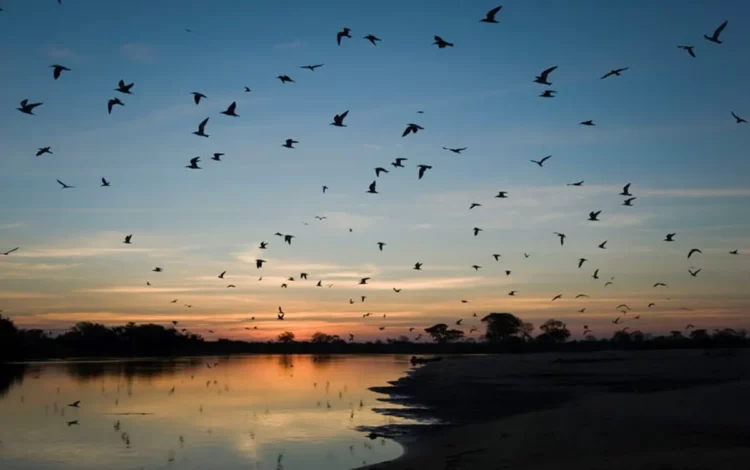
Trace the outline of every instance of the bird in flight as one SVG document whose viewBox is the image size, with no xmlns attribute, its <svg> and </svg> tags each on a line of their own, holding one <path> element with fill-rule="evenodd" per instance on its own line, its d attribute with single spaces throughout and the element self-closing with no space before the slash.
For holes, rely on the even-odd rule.
<svg viewBox="0 0 750 470">
<path fill-rule="evenodd" d="M 428 169 L 432 169 L 432 166 L 428 165 L 418 165 L 417 168 L 419 169 L 418 172 L 418 179 L 422 179 L 425 173 Z"/>
<path fill-rule="evenodd" d="M 621 304 L 617 306 L 616 309 L 618 309 L 618 310 L 622 308 L 629 310 L 631 310 L 631 308 L 626 304 Z"/>
<path fill-rule="evenodd" d="M 125 238 L 123 242 L 125 244 L 131 244 L 131 240 L 133 235 L 132 234 L 128 234 L 130 235 L 125 236 Z"/>
<path fill-rule="evenodd" d="M 196 105 L 198 105 L 202 99 L 206 98 L 207 97 L 203 94 L 199 92 L 192 92 L 193 98 Z"/>
<path fill-rule="evenodd" d="M 696 55 L 694 51 L 694 46 L 684 45 L 679 45 L 678 48 L 685 50 L 688 54 L 694 58 L 696 57 Z"/>
<path fill-rule="evenodd" d="M 566 235 L 562 233 L 556 232 L 553 233 L 558 236 L 560 240 L 561 246 L 563 246 L 564 245 L 564 241 L 566 237 Z"/>
<path fill-rule="evenodd" d="M 322 187 L 322 192 L 324 195 L 329 188 L 327 187 L 329 186 L 324 185 Z"/>
<path fill-rule="evenodd" d="M 61 185 L 62 188 L 60 189 L 71 189 L 75 188 L 75 186 L 71 186 L 64 183 L 61 180 L 57 179 L 57 183 Z"/>
<path fill-rule="evenodd" d="M 498 191 L 498 194 L 494 197 L 497 198 L 507 198 L 507 191 Z"/>
<path fill-rule="evenodd" d="M 186 168 L 193 169 L 200 169 L 202 168 L 198 166 L 198 162 L 200 161 L 200 157 L 195 157 L 191 159 L 190 160 L 190 164 L 186 166 Z"/>
<path fill-rule="evenodd" d="M 162 268 L 157 266 L 158 267 L 156 267 L 151 271 L 155 272 L 159 273 L 164 271 L 163 270 Z"/>
<path fill-rule="evenodd" d="M 454 47 L 454 44 L 445 40 L 439 36 L 435 35 L 434 38 L 435 42 L 432 44 L 438 46 L 438 48 L 442 49 L 448 47 Z"/>
<path fill-rule="evenodd" d="M 696 277 L 698 274 L 702 269 L 698 269 L 694 271 L 688 269 L 688 271 L 692 277 Z"/>
<path fill-rule="evenodd" d="M 546 98 L 554 98 L 557 91 L 549 89 L 545 90 L 540 94 L 539 97 Z"/>
<path fill-rule="evenodd" d="M 747 123 L 747 120 L 737 115 L 736 113 L 732 112 L 731 111 L 731 115 L 735 118 L 737 124 L 743 123 Z"/>
<path fill-rule="evenodd" d="M 674 235 L 675 237 L 676 233 L 668 233 L 667 235 L 666 233 L 666 238 L 662 241 L 669 242 L 674 242 Z"/>
<path fill-rule="evenodd" d="M 300 66 L 300 68 L 307 69 L 311 71 L 315 71 L 318 68 L 324 66 L 324 64 L 318 64 L 314 65 L 310 65 Z"/>
<path fill-rule="evenodd" d="M 16 108 L 23 113 L 31 115 L 34 115 L 33 110 L 37 107 L 42 105 L 44 103 L 28 103 L 29 99 L 25 99 L 20 102 L 20 108 Z"/>
<path fill-rule="evenodd" d="M 599 243 L 598 248 L 602 249 L 606 249 L 606 245 L 608 241 L 609 240 L 607 240 L 603 241 L 600 245 Z"/>
<path fill-rule="evenodd" d="M 738 255 L 739 253 L 737 249 L 730 251 L 729 254 L 734 255 Z"/>
<path fill-rule="evenodd" d="M 552 66 L 552 67 L 545 69 L 539 76 L 535 77 L 535 78 L 534 82 L 539 84 L 548 85 L 548 86 L 553 84 L 552 83 L 548 81 L 549 76 L 552 72 L 558 68 L 558 66 Z"/>
<path fill-rule="evenodd" d="M 625 197 L 632 196 L 632 195 L 629 191 L 631 184 L 632 183 L 629 183 L 624 186 L 622 192 L 619 194 L 622 196 L 627 196 Z"/>
<path fill-rule="evenodd" d="M 613 284 L 613 282 L 609 281 L 605 283 L 604 287 L 608 287 L 608 286 Z"/>
<path fill-rule="evenodd" d="M 390 172 L 386 169 L 381 167 L 378 167 L 374 169 L 376 173 L 376 177 L 379 177 L 381 173 L 388 173 Z"/>
<path fill-rule="evenodd" d="M 405 167 L 402 162 L 408 160 L 408 158 L 404 158 L 400 157 L 401 158 L 396 158 L 394 162 L 391 163 L 392 166 L 397 167 Z"/>
<path fill-rule="evenodd" d="M 576 299 L 581 298 L 588 298 L 589 296 L 585 294 L 579 294 L 575 297 Z"/>
<path fill-rule="evenodd" d="M 462 148 L 452 148 L 442 147 L 444 149 L 459 155 L 464 151 L 468 149 L 466 147 Z"/>
<path fill-rule="evenodd" d="M 622 72 L 629 70 L 629 66 L 624 68 L 620 68 L 611 70 L 601 77 L 601 79 L 605 79 L 611 76 L 620 76 Z"/>
<path fill-rule="evenodd" d="M 295 82 L 292 78 L 287 75 L 280 75 L 276 77 L 276 78 L 280 80 L 282 84 L 287 83 L 285 82 L 295 83 Z"/>
<path fill-rule="evenodd" d="M 515 296 L 518 291 L 514 290 L 513 290 L 508 293 L 509 296 Z"/>
<path fill-rule="evenodd" d="M 265 264 L 266 260 L 260 259 L 256 259 L 256 268 L 258 269 L 262 268 L 263 264 L 264 262 Z"/>
<path fill-rule="evenodd" d="M 52 150 L 51 152 L 51 147 L 47 146 L 49 147 L 43 147 L 38 149 L 35 156 L 38 157 L 44 154 L 53 154 Z"/>
<path fill-rule="evenodd" d="M 499 257 L 501 257 L 501 254 L 494 254 L 492 255 L 496 262 L 500 261 L 499 260 Z"/>
<path fill-rule="evenodd" d="M 205 127 L 207 123 L 209 120 L 208 116 L 199 124 L 198 129 L 198 130 L 193 132 L 194 135 L 200 136 L 208 138 L 210 136 L 206 134 L 205 133 Z"/>
<path fill-rule="evenodd" d="M 599 279 L 598 272 L 599 274 L 599 269 L 597 268 L 594 272 L 592 276 L 592 278 L 597 280 Z"/>
<path fill-rule="evenodd" d="M 585 262 L 588 261 L 586 258 L 581 258 L 579 259 L 578 268 L 580 269 Z"/>
<path fill-rule="evenodd" d="M 103 177 L 101 179 L 101 187 L 108 187 L 110 186 L 110 182 L 108 181 Z"/>
<path fill-rule="evenodd" d="M 470 210 L 476 207 L 481 207 L 481 204 L 477 203 L 471 203 L 469 210 Z"/>
<path fill-rule="evenodd" d="M 580 125 L 589 126 L 595 126 L 595 124 L 593 122 L 593 120 L 587 120 L 579 123 Z"/>
<path fill-rule="evenodd" d="M 500 23 L 496 20 L 496 16 L 498 12 L 502 9 L 502 5 L 501 5 L 487 12 L 485 17 L 478 21 L 488 23 Z"/>
<path fill-rule="evenodd" d="M 556 295 L 556 296 L 552 298 L 552 301 L 555 301 L 562 298 L 563 295 L 561 294 L 560 294 Z"/>
<path fill-rule="evenodd" d="M 20 247 L 17 247 L 15 248 L 5 252 L 1 253 L 2 255 L 7 256 L 16 251 L 19 250 Z"/>
<path fill-rule="evenodd" d="M 547 156 L 538 161 L 536 160 L 530 160 L 531 162 L 536 164 L 540 167 L 543 167 L 543 165 L 547 160 L 551 158 L 551 155 L 550 155 L 548 156 Z"/>
<path fill-rule="evenodd" d="M 222 114 L 229 116 L 235 117 L 239 117 L 240 116 L 236 114 L 236 109 L 237 105 L 236 102 L 232 102 L 225 111 L 219 112 Z"/>
<path fill-rule="evenodd" d="M 308 273 L 302 272 L 304 273 L 300 273 L 300 279 L 304 279 L 307 280 L 308 278 Z"/>
<path fill-rule="evenodd" d="M 320 221 L 325 220 L 328 218 L 324 216 L 316 216 L 313 218 L 320 220 Z"/>
<path fill-rule="evenodd" d="M 225 155 L 222 153 L 214 153 L 212 157 L 211 156 L 211 160 L 218 161 L 222 161 L 221 158 L 221 157 Z"/>
<path fill-rule="evenodd" d="M 295 148 L 294 145 L 295 144 L 299 143 L 300 142 L 292 139 L 286 139 L 284 144 L 282 144 L 282 147 L 293 149 Z"/>
<path fill-rule="evenodd" d="M 377 246 L 378 245 L 380 251 L 383 251 L 383 247 L 387 244 L 383 242 L 377 242 Z"/>
<path fill-rule="evenodd" d="M 369 186 L 367 193 L 375 194 L 379 194 L 378 193 L 376 189 L 376 180 L 373 180 L 373 181 Z"/>
<path fill-rule="evenodd" d="M 728 21 L 724 21 L 713 33 L 712 36 L 704 35 L 704 38 L 709 41 L 718 44 L 722 44 L 723 42 L 719 39 L 721 34 L 728 24 Z"/>
<path fill-rule="evenodd" d="M 363 39 L 370 41 L 373 44 L 371 45 L 377 46 L 377 42 L 379 41 L 383 41 L 381 39 L 371 34 L 367 34 L 369 35 L 363 37 Z"/>
<path fill-rule="evenodd" d="M 108 114 L 111 114 L 112 110 L 113 110 L 114 106 L 118 105 L 120 106 L 124 106 L 124 104 L 119 98 L 115 97 L 115 98 L 108 100 L 108 106 L 107 104 Z"/>
<path fill-rule="evenodd" d="M 635 197 L 631 197 L 624 200 L 622 205 L 631 207 L 633 206 L 632 202 L 636 199 L 638 199 Z"/>
<path fill-rule="evenodd" d="M 697 253 L 702 254 L 702 252 L 700 249 L 694 248 L 690 250 L 687 256 L 688 260 L 693 254 Z"/>
<path fill-rule="evenodd" d="M 268 244 L 267 242 L 263 241 L 261 241 L 259 247 L 259 249 L 266 249 Z"/>
<path fill-rule="evenodd" d="M 658 282 L 653 285 L 654 288 L 659 287 L 669 287 L 665 284 L 666 283 Z"/>
<path fill-rule="evenodd" d="M 118 88 L 117 88 L 113 90 L 124 94 L 132 94 L 131 89 L 133 88 L 134 84 L 134 83 L 127 84 L 123 81 L 125 80 L 120 80 L 118 84 Z"/>
<path fill-rule="evenodd" d="M 349 110 L 346 111 L 340 114 L 336 114 L 333 119 L 333 123 L 329 124 L 337 127 L 347 127 L 343 122 L 349 112 Z"/>
<path fill-rule="evenodd" d="M 482 268 L 481 266 L 477 265 L 472 265 L 472 268 L 476 270 L 474 271 L 477 271 Z"/>
<path fill-rule="evenodd" d="M 221 272 L 218 276 L 219 279 L 224 279 L 224 277 L 227 271 L 222 271 L 224 272 Z"/>
<path fill-rule="evenodd" d="M 648 308 L 650 308 L 656 305 L 655 303 L 649 303 L 648 306 Z"/>
<path fill-rule="evenodd" d="M 583 186 L 584 181 L 580 181 L 576 182 L 567 184 L 567 186 L 574 186 L 578 187 Z"/>
<path fill-rule="evenodd" d="M 368 280 L 372 278 L 369 277 L 365 277 L 360 280 L 359 285 L 366 285 Z"/>
<path fill-rule="evenodd" d="M 281 306 L 279 306 L 277 316 L 279 320 L 283 320 L 285 315 Z"/>
<path fill-rule="evenodd" d="M 600 215 L 601 211 L 601 210 L 597 211 L 591 211 L 589 214 L 589 221 L 599 221 L 598 216 Z"/>
<path fill-rule="evenodd" d="M 415 263 L 413 270 L 421 270 L 423 263 L 419 262 Z"/>
<path fill-rule="evenodd" d="M 53 68 L 53 76 L 54 80 L 58 80 L 61 75 L 63 71 L 70 71 L 71 69 L 61 65 L 50 65 L 50 68 Z"/>
<path fill-rule="evenodd" d="M 402 134 L 402 138 L 412 133 L 416 134 L 419 130 L 423 130 L 424 128 L 417 124 L 411 123 L 409 124 L 408 124 L 406 128 Z"/>
<path fill-rule="evenodd" d="M 341 41 L 343 37 L 351 38 L 352 36 L 350 35 L 351 31 L 349 27 L 344 27 L 341 31 L 337 33 L 337 43 L 340 47 Z"/>
<path fill-rule="evenodd" d="M 249 87 L 245 86 L 244 85 L 244 89 L 245 93 L 250 93 L 252 91 Z"/>
<path fill-rule="evenodd" d="M 291 245 L 291 242 L 294 237 L 293 235 L 284 235 L 284 242 L 285 242 L 290 245 Z"/>
<path fill-rule="evenodd" d="M 474 236 L 476 236 L 480 233 L 479 232 L 483 231 L 483 229 L 476 227 L 475 226 L 473 229 Z"/>
</svg>

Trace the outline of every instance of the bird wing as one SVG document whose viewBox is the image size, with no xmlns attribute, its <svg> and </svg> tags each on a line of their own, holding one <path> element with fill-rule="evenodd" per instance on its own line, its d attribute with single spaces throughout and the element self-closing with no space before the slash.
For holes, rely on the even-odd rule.
<svg viewBox="0 0 750 470">
<path fill-rule="evenodd" d="M 190 160 L 191 165 L 195 165 L 200 161 L 200 157 L 195 157 L 191 159 Z"/>
<path fill-rule="evenodd" d="M 726 27 L 728 24 L 728 20 L 724 22 L 715 30 L 713 37 L 717 39 L 718 39 L 719 36 Z"/>
<path fill-rule="evenodd" d="M 199 132 L 203 133 L 204 130 L 206 125 L 209 120 L 208 116 L 207 118 L 202 121 L 199 125 Z"/>
<path fill-rule="evenodd" d="M 346 110 L 345 112 L 339 115 L 338 116 L 341 121 L 343 121 L 345 119 L 349 112 L 349 110 Z"/>
<path fill-rule="evenodd" d="M 541 75 L 543 79 L 547 79 L 549 74 L 558 68 L 558 66 L 553 66 L 543 71 Z"/>
<path fill-rule="evenodd" d="M 502 6 L 497 6 L 499 7 L 494 8 L 488 12 L 487 13 L 486 15 L 487 19 L 494 19 L 495 15 L 502 9 Z"/>
<path fill-rule="evenodd" d="M 547 156 L 543 158 L 542 158 L 540 162 L 540 163 L 544 163 L 546 161 L 550 158 L 551 158 L 551 156 Z"/>
<path fill-rule="evenodd" d="M 65 183 L 64 184 L 61 180 L 57 179 L 56 181 L 62 186 L 64 187 L 66 186 Z"/>
</svg>

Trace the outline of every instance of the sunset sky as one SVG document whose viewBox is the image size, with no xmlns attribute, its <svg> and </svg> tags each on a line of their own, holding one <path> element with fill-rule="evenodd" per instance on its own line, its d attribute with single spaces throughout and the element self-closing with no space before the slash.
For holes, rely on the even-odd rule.
<svg viewBox="0 0 750 470">
<path fill-rule="evenodd" d="M 0 257 L 0 310 L 21 326 L 60 330 L 84 319 L 109 324 L 180 321 L 180 325 L 210 338 L 268 339 L 287 329 L 306 339 L 314 331 L 383 339 L 462 317 L 465 333 L 489 312 L 511 312 L 538 325 L 549 317 L 565 321 L 577 337 L 585 323 L 600 337 L 624 326 L 657 334 L 685 327 L 750 327 L 750 159 L 750 124 L 736 124 L 731 111 L 750 120 L 750 96 L 747 92 L 750 3 L 738 1 L 690 2 L 508 0 L 493 25 L 478 22 L 494 2 L 379 1 L 257 2 L 222 0 L 109 1 L 89 0 L 0 0 L 0 156 L 0 253 L 20 246 L 19 251 Z M 546 88 L 531 81 L 552 64 L 554 100 L 537 97 Z M 44 103 L 31 117 L 14 110 L 23 98 Z M 728 18 L 721 46 L 702 39 Z M 365 193 L 379 165 L 391 171 L 378 178 L 378 195 Z M 611 323 L 621 302 L 633 308 L 620 326 Z M 630 182 L 635 207 L 623 207 L 619 191 Z M 135 83 L 132 97 L 114 92 L 120 79 Z M 346 128 L 330 127 L 333 115 L 349 109 Z M 350 26 L 353 38 L 336 45 L 336 32 Z M 436 34 L 456 44 L 443 50 L 431 45 Z M 206 116 L 208 139 L 190 135 Z M 126 104 L 107 115 L 107 100 L 117 96 Z M 405 126 L 413 121 L 425 129 L 402 139 Z M 236 100 L 238 119 L 218 114 Z M 600 80 L 604 72 L 630 66 L 621 76 Z M 51 63 L 71 68 L 53 81 Z M 370 33 L 383 39 L 376 48 L 361 38 Z M 202 171 L 183 168 L 200 154 Z M 287 137 L 300 141 L 295 150 L 280 147 Z M 602 210 L 600 223 L 586 221 L 591 210 Z M 389 166 L 396 157 L 409 158 L 404 169 Z M 208 97 L 196 107 L 190 92 L 202 92 Z M 55 154 L 35 157 L 37 149 L 48 145 Z M 694 44 L 697 59 L 676 47 Z M 433 165 L 418 181 L 417 164 Z M 529 162 L 552 154 L 542 169 Z M 294 234 L 291 246 L 273 233 Z M 284 73 L 297 83 L 282 84 L 275 77 Z M 461 156 L 441 147 L 469 147 Z M 288 314 L 283 322 L 275 320 L 278 305 Z M 209 160 L 213 152 L 225 153 L 222 163 Z M 662 242 L 667 232 L 677 232 L 674 243 Z M 569 236 L 562 248 L 553 231 Z M 312 73 L 300 65 L 326 64 Z M 258 256 L 268 261 L 260 271 L 254 265 Z M 56 178 L 77 188 L 61 190 Z M 508 191 L 509 199 L 494 199 L 498 191 Z M 109 188 L 99 187 L 101 176 L 112 182 Z M 691 247 L 704 251 L 687 260 Z M 596 128 L 578 125 L 593 118 Z M 702 268 L 694 278 L 687 268 Z M 133 233 L 132 246 L 121 243 Z M 565 186 L 584 179 L 583 187 Z"/>
</svg>

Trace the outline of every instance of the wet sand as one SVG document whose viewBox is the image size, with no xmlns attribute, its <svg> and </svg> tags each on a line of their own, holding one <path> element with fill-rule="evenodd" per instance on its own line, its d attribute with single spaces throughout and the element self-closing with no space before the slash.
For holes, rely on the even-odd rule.
<svg viewBox="0 0 750 470">
<path fill-rule="evenodd" d="M 694 350 L 554 355 L 548 354 L 452 358 L 414 370 L 410 375 L 379 391 L 390 395 L 384 400 L 429 408 L 415 416 L 432 416 L 454 424 L 413 430 L 396 438 L 407 450 L 400 459 L 366 468 L 383 470 L 430 469 L 495 469 L 512 468 L 535 469 L 714 469 L 747 468 L 750 450 L 750 350 L 722 351 L 702 351 Z"/>
</svg>

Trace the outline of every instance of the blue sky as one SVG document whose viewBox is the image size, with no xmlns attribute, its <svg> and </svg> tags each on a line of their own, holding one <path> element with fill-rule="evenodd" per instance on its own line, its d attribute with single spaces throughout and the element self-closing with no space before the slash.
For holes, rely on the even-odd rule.
<svg viewBox="0 0 750 470">
<path fill-rule="evenodd" d="M 552 317 L 596 325 L 599 335 L 611 332 L 612 306 L 631 299 L 640 305 L 659 300 L 659 309 L 628 326 L 657 332 L 684 325 L 687 315 L 708 325 L 743 326 L 750 299 L 743 291 L 750 269 L 744 256 L 728 256 L 729 249 L 748 255 L 750 126 L 735 124 L 730 111 L 750 118 L 746 81 L 750 65 L 744 58 L 750 35 L 742 20 L 750 11 L 745 2 L 506 1 L 495 26 L 477 22 L 495 4 L 478 2 L 286 2 L 260 5 L 239 1 L 128 2 L 3 0 L 0 15 L 0 122 L 4 171 L 0 172 L 0 252 L 21 245 L 20 251 L 0 260 L 0 308 L 22 324 L 58 328 L 83 319 L 102 321 L 165 321 L 179 317 L 201 333 L 211 328 L 225 336 L 243 337 L 249 315 L 258 317 L 256 337 L 271 336 L 283 327 L 272 316 L 280 303 L 299 324 L 283 323 L 285 329 L 361 332 L 364 337 L 401 334 L 405 328 L 495 311 L 511 311 L 538 323 Z M 297 281 L 284 291 L 278 285 L 301 268 L 335 285 L 324 292 Z M 134 93 L 108 116 L 105 107 L 120 79 L 135 83 Z M 552 64 L 560 67 L 550 76 L 558 96 L 551 100 L 537 98 L 544 88 L 531 80 Z M 573 295 L 590 290 L 590 303 L 548 304 L 553 294 Z M 650 285 L 669 278 L 671 304 L 664 305 Z M 23 98 L 44 102 L 33 117 L 14 111 Z M 620 188 L 630 181 L 637 199 L 633 208 L 621 207 Z M 378 196 L 364 193 L 378 165 L 393 170 L 378 179 Z M 270 243 L 262 273 L 253 266 L 261 239 Z M 702 39 L 729 18 L 721 46 Z M 333 115 L 348 109 L 347 128 L 328 126 Z M 54 82 L 49 65 L 57 63 L 73 69 Z M 334 34 L 347 25 L 354 36 L 337 47 Z M 599 76 L 616 67 L 631 67 L 622 76 L 600 81 Z M 440 50 L 431 44 L 436 33 L 457 46 Z M 401 132 L 412 121 L 426 129 L 402 139 Z M 206 116 L 208 139 L 190 135 Z M 201 155 L 203 171 L 185 170 L 190 158 Z M 292 247 L 280 244 L 276 231 L 296 235 Z M 686 252 L 695 246 L 705 250 L 701 259 L 686 261 Z M 588 211 L 603 209 L 600 224 L 586 223 Z M 395 170 L 388 164 L 396 157 L 408 157 L 407 168 Z M 239 119 L 218 114 L 235 100 Z M 680 43 L 697 46 L 695 60 L 677 48 Z M 433 165 L 422 180 L 416 180 L 416 164 Z M 361 38 L 371 32 L 384 40 L 375 48 Z M 371 296 L 355 279 L 372 275 Z M 301 141 L 294 151 L 280 147 L 286 137 Z M 662 244 L 666 232 L 678 232 L 678 244 Z M 560 248 L 553 231 L 568 233 L 568 244 Z M 189 93 L 202 92 L 209 97 L 196 107 Z M 194 307 L 178 309 L 168 301 L 180 297 Z M 361 313 L 390 315 L 363 324 Z M 36 148 L 51 146 L 54 154 L 35 158 Z M 288 73 L 297 83 L 282 85 L 275 76 Z M 298 67 L 319 62 L 327 64 L 313 73 Z M 690 265 L 705 269 L 697 279 L 686 274 Z M 213 151 L 227 154 L 221 164 L 208 160 Z M 554 155 L 541 169 L 528 161 Z M 363 306 L 348 303 L 361 294 L 371 298 Z M 442 147 L 469 147 L 460 157 Z M 417 260 L 426 263 L 421 274 L 409 269 Z M 507 201 L 492 198 L 498 190 L 510 191 Z M 60 191 L 57 177 L 77 189 Z M 580 256 L 591 260 L 579 272 L 576 261 Z M 111 180 L 112 188 L 99 188 L 100 177 Z M 149 271 L 158 264 L 166 269 L 160 277 Z M 376 241 L 388 242 L 385 252 L 377 252 Z M 602 285 L 613 275 L 617 290 Z M 120 243 L 133 232 L 133 247 Z M 485 229 L 477 238 L 470 233 L 475 226 Z M 565 186 L 585 179 L 583 189 Z M 597 128 L 577 125 L 592 118 Z M 610 239 L 606 253 L 595 246 Z M 597 266 L 603 279 L 589 278 Z M 215 277 L 227 269 L 227 283 Z M 469 213 L 471 201 L 484 204 Z"/>
</svg>

